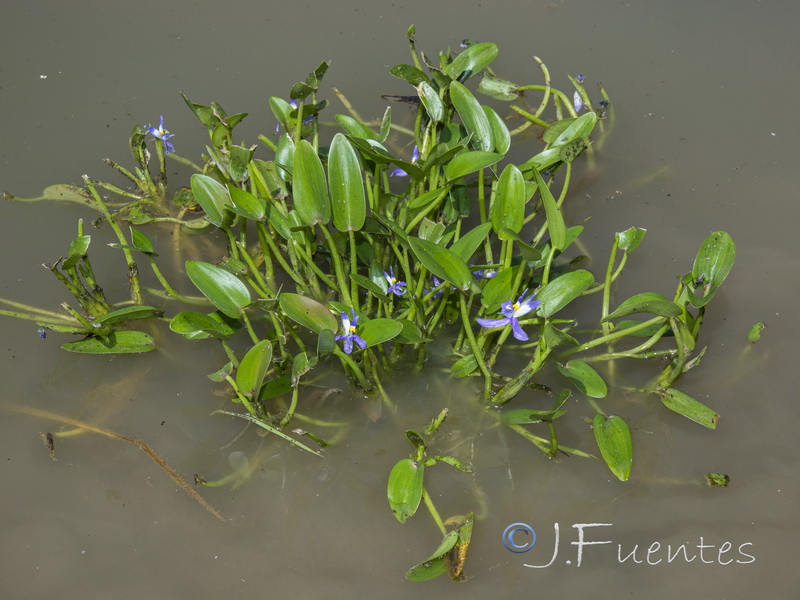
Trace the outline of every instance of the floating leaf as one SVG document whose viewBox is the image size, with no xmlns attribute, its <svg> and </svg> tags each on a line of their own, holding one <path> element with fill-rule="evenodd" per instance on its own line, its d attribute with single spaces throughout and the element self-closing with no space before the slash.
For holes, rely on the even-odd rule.
<svg viewBox="0 0 800 600">
<path fill-rule="evenodd" d="M 335 332 L 339 327 L 339 321 L 325 305 L 309 297 L 293 293 L 281 293 L 278 297 L 279 305 L 289 318 L 301 325 L 317 333 L 327 329 Z"/>
<path fill-rule="evenodd" d="M 705 476 L 706 481 L 709 486 L 723 487 L 727 487 L 730 482 L 730 478 L 728 475 L 720 473 L 707 473 Z"/>
<path fill-rule="evenodd" d="M 424 463 L 408 459 L 401 459 L 393 468 L 390 474 L 387 489 L 387 495 L 391 509 L 398 521 L 402 523 L 415 514 L 421 500 L 423 491 Z"/>
<path fill-rule="evenodd" d="M 548 317 L 553 315 L 575 299 L 591 286 L 594 281 L 594 276 L 590 272 L 583 270 L 576 270 L 560 276 L 549 283 L 538 293 L 537 298 L 541 303 L 537 310 L 540 315 Z"/>
<path fill-rule="evenodd" d="M 403 329 L 403 325 L 399 322 L 393 319 L 383 318 L 378 318 L 363 322 L 359 331 L 359 335 L 366 341 L 368 346 L 375 346 L 390 340 L 398 336 Z"/>
<path fill-rule="evenodd" d="M 53 201 L 62 201 L 75 202 L 84 205 L 93 204 L 93 199 L 89 191 L 84 188 L 77 186 L 65 184 L 59 184 L 50 186 L 44 189 L 42 196 L 35 198 L 20 198 L 4 192 L 3 199 L 20 202 Z"/>
<path fill-rule="evenodd" d="M 240 322 L 236 320 L 225 321 L 229 318 L 217 312 L 209 315 L 192 311 L 186 311 L 176 314 L 170 321 L 169 326 L 171 330 L 182 335 L 188 339 L 204 339 L 212 335 L 220 339 L 226 339 L 240 328 Z"/>
<path fill-rule="evenodd" d="M 262 340 L 249 349 L 241 361 L 236 373 L 236 383 L 240 392 L 252 399 L 258 397 L 259 390 L 262 386 L 272 358 L 272 346 L 269 340 Z"/>
<path fill-rule="evenodd" d="M 594 417 L 593 424 L 593 430 L 598 447 L 604 460 L 614 475 L 621 481 L 627 481 L 630 475 L 633 457 L 632 452 L 632 439 L 630 430 L 625 420 L 618 416 L 607 416 L 599 414 Z"/>
<path fill-rule="evenodd" d="M 695 259 L 692 271 L 692 276 L 696 288 L 702 287 L 705 293 L 702 297 L 698 297 L 692 289 L 688 290 L 689 299 L 695 308 L 703 307 L 709 302 L 732 269 L 736 254 L 736 247 L 731 237 L 725 231 L 716 231 L 709 235 L 703 243 Z"/>
<path fill-rule="evenodd" d="M 212 264 L 199 261 L 186 261 L 186 272 L 193 283 L 214 306 L 227 316 L 235 319 L 239 317 L 240 312 L 251 302 L 250 293 L 246 285 L 234 275 L 222 268 Z"/>
<path fill-rule="evenodd" d="M 152 337 L 146 333 L 135 331 L 116 331 L 109 334 L 107 341 L 97 337 L 89 337 L 79 340 L 62 344 L 61 348 L 74 353 L 95 354 L 127 354 L 148 352 L 156 348 Z"/>
<path fill-rule="evenodd" d="M 662 401 L 667 408 L 701 425 L 710 429 L 716 429 L 717 423 L 720 415 L 710 408 L 696 400 L 687 394 L 674 388 L 670 388 L 659 392 Z"/>
<path fill-rule="evenodd" d="M 766 326 L 763 322 L 759 321 L 751 327 L 747 334 L 747 338 L 750 343 L 756 343 L 760 340 L 762 331 Z"/>
<path fill-rule="evenodd" d="M 579 391 L 592 398 L 602 398 L 606 397 L 608 390 L 605 382 L 598 372 L 585 362 L 578 360 L 571 360 L 564 365 L 558 364 L 556 365 L 560 373 L 572 381 Z"/>
</svg>

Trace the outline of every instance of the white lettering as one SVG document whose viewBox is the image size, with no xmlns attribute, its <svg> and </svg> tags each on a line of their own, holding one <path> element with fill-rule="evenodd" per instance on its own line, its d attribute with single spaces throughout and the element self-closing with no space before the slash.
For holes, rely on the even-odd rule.
<svg viewBox="0 0 800 600">
<path fill-rule="evenodd" d="M 621 543 L 618 547 L 618 562 L 622 564 L 628 560 L 628 559 L 632 558 L 634 563 L 642 563 L 642 560 L 636 559 L 636 553 L 638 549 L 638 544 L 636 544 L 630 554 L 623 558 L 622 555 L 622 546 Z"/>
<path fill-rule="evenodd" d="M 675 554 L 671 554 L 671 545 L 668 545 L 667 556 L 668 554 L 668 564 L 674 561 L 677 557 L 680 552 L 682 552 L 684 556 L 684 560 L 688 563 L 693 561 L 697 557 L 694 555 L 690 558 L 688 557 L 686 548 L 686 544 L 682 544 L 676 548 Z"/>
<path fill-rule="evenodd" d="M 661 545 L 658 541 L 654 541 L 648 549 L 647 554 L 647 560 L 648 564 L 653 565 L 660 563 L 663 560 L 660 558 L 655 562 L 650 559 L 651 554 L 655 554 L 660 549 Z"/>
<path fill-rule="evenodd" d="M 755 562 L 756 557 L 745 552 L 744 552 L 743 548 L 746 546 L 752 546 L 752 543 L 746 542 L 748 543 L 741 544 L 738 549 L 740 554 L 747 558 L 751 560 L 737 560 L 736 562 L 740 564 L 749 564 Z"/>
<path fill-rule="evenodd" d="M 612 544 L 612 540 L 600 541 L 595 541 L 585 542 L 584 529 L 588 527 L 601 527 L 614 526 L 610 523 L 581 523 L 579 524 L 573 524 L 572 527 L 578 530 L 578 542 L 571 542 L 572 545 L 578 546 L 577 559 L 577 566 L 580 567 L 582 562 L 583 548 L 584 546 L 595 545 Z"/>
<path fill-rule="evenodd" d="M 532 568 L 545 568 L 549 567 L 554 563 L 556 559 L 558 554 L 559 542 L 559 525 L 556 521 L 554 524 L 554 532 L 555 536 L 554 549 L 552 557 L 549 563 L 542 565 L 538 565 L 524 564 L 525 567 Z"/>
</svg>

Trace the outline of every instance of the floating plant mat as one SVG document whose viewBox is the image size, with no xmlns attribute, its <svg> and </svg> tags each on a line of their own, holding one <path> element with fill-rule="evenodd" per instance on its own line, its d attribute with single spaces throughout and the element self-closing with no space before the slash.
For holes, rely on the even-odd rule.
<svg viewBox="0 0 800 600">
<path fill-rule="evenodd" d="M 385 381 L 413 372 L 443 387 L 457 383 L 465 393 L 419 418 L 404 431 L 410 447 L 387 474 L 388 507 L 402 524 L 425 506 L 442 535 L 441 544 L 405 574 L 422 581 L 445 574 L 462 581 L 473 532 L 481 530 L 482 505 L 465 514 L 441 516 L 428 490 L 430 479 L 451 468 L 469 480 L 476 470 L 457 439 L 445 436 L 449 418 L 467 406 L 481 405 L 481 427 L 518 435 L 549 458 L 600 459 L 621 482 L 635 474 L 635 437 L 624 414 L 609 414 L 606 398 L 623 395 L 673 411 L 708 429 L 716 428 L 720 414 L 674 385 L 683 373 L 698 366 L 704 353 L 700 333 L 706 310 L 733 266 L 737 247 L 727 232 L 717 230 L 701 241 L 694 262 L 676 273 L 678 285 L 612 302 L 614 288 L 631 256 L 644 241 L 646 230 L 630 226 L 616 233 L 606 263 L 590 271 L 581 235 L 592 223 L 574 224 L 564 214 L 575 169 L 590 169 L 614 123 L 614 106 L 602 86 L 592 87 L 582 75 L 570 76 L 570 91 L 554 88 L 546 65 L 535 57 L 539 80 L 528 85 L 507 81 L 490 68 L 499 52 L 497 44 L 465 41 L 462 48 L 431 58 L 416 50 L 414 27 L 407 32 L 411 62 L 394 66 L 390 73 L 408 85 L 408 95 L 385 97 L 413 108 L 413 123 L 397 123 L 391 104 L 377 122 L 365 121 L 340 89 L 327 98 L 322 83 L 330 66 L 323 62 L 283 96 L 268 99 L 277 128 L 258 137 L 259 144 L 236 144 L 234 130 L 248 113 L 229 114 L 214 101 L 207 105 L 182 97 L 210 135 L 198 163 L 179 155 L 162 116 L 157 125 L 135 126 L 130 137 L 133 169 L 108 159 L 104 161 L 130 182 L 127 188 L 84 176 L 84 185 L 48 186 L 40 198 L 9 200 L 77 202 L 96 212 L 95 226 L 111 228 L 129 287 L 127 299 L 107 298 L 89 259 L 92 238 L 82 220 L 65 254 L 48 267 L 76 299 L 58 312 L 5 300 L 3 314 L 36 322 L 41 334 L 73 334 L 61 347 L 75 353 L 121 355 L 151 353 L 167 330 L 195 343 L 219 346 L 219 368 L 207 377 L 227 389 L 233 404 L 216 412 L 234 416 L 255 430 L 307 455 L 309 461 L 321 460 L 348 436 L 349 421 L 315 415 L 309 394 L 347 384 L 354 402 L 364 402 L 374 419 L 394 419 L 403 409 L 386 391 Z M 220 516 L 141 440 L 66 416 L 29 412 L 137 445 L 207 509 Z M 578 405 L 595 414 L 578 429 L 584 437 L 558 435 L 564 417 Z M 194 171 L 188 179 L 169 186 L 166 173 L 170 159 Z M 198 485 L 231 485 L 246 468 L 232 464 L 233 472 L 214 479 L 197 476 Z M 148 287 L 140 276 L 147 269 L 159 287 Z M 727 484 L 724 474 L 709 474 L 709 483 Z"/>
</svg>

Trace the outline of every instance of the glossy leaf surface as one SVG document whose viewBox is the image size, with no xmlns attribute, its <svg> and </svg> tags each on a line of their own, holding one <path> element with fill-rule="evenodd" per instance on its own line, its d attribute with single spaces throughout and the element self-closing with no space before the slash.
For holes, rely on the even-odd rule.
<svg viewBox="0 0 800 600">
<path fill-rule="evenodd" d="M 227 316 L 235 319 L 239 317 L 240 311 L 251 302 L 250 291 L 245 284 L 229 271 L 212 264 L 200 261 L 186 261 L 186 268 L 187 275 L 202 294 L 217 308 Z"/>
<path fill-rule="evenodd" d="M 337 132 L 330 146 L 328 174 L 330 186 L 330 194 L 334 226 L 341 231 L 357 231 L 363 227 L 366 216 L 366 200 L 359 160 L 355 151 L 343 134 Z"/>
</svg>

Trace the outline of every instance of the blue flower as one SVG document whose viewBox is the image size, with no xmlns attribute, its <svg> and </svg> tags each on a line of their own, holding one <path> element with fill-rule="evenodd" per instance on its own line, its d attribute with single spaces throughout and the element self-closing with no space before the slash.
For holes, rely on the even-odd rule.
<svg viewBox="0 0 800 600">
<path fill-rule="evenodd" d="M 579 92 L 576 89 L 573 96 L 573 104 L 575 112 L 579 112 L 584 105 L 583 101 Z"/>
<path fill-rule="evenodd" d="M 163 142 L 166 155 L 175 152 L 175 148 L 168 140 L 175 136 L 164 129 L 163 119 L 163 114 L 160 118 L 159 128 L 148 126 L 145 128 L 147 133 L 160 140 Z"/>
<path fill-rule="evenodd" d="M 526 289 L 516 302 L 508 301 L 502 303 L 500 313 L 504 316 L 499 319 L 485 319 L 479 318 L 475 320 L 484 328 L 492 328 L 499 327 L 511 324 L 514 337 L 521 341 L 527 341 L 530 337 L 523 331 L 518 319 L 527 314 L 539 306 L 541 302 L 535 299 L 536 293 L 531 294 L 528 298 L 523 298 L 528 290 Z"/>
<path fill-rule="evenodd" d="M 405 288 L 407 284 L 405 282 L 397 280 L 393 273 L 393 268 L 390 266 L 389 272 L 384 271 L 385 277 L 389 286 L 386 292 L 391 292 L 398 296 L 402 296 L 406 290 L 401 288 Z"/>
<path fill-rule="evenodd" d="M 440 286 L 443 282 L 434 275 L 433 274 L 432 278 L 434 286 L 433 289 Z M 433 294 L 432 298 L 440 298 L 443 294 L 443 290 L 440 290 Z M 424 292 L 426 295 L 431 293 L 432 290 L 424 289 Z"/>
<path fill-rule="evenodd" d="M 352 315 L 352 322 L 348 313 L 340 313 L 344 333 L 335 337 L 335 340 L 344 340 L 343 348 L 346 354 L 351 354 L 353 350 L 353 341 L 363 350 L 367 344 L 365 340 L 356 334 L 356 326 L 358 321 L 358 317 L 353 310 Z"/>
<path fill-rule="evenodd" d="M 403 177 L 408 176 L 408 173 L 400 167 L 396 167 L 389 175 L 391 177 Z M 415 165 L 419 158 L 419 149 L 417 145 L 415 145 L 412 152 L 412 159 L 411 163 Z"/>
<path fill-rule="evenodd" d="M 481 269 L 473 271 L 473 274 L 478 281 L 484 279 L 490 279 L 494 277 L 498 274 L 496 270 L 486 268 L 488 269 Z"/>
</svg>

